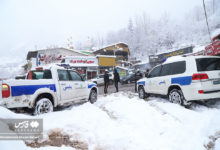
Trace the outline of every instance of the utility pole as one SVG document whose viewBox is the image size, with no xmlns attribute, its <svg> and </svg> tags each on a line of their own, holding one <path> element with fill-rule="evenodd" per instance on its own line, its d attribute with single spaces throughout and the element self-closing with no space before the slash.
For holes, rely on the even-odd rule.
<svg viewBox="0 0 220 150">
<path fill-rule="evenodd" d="M 213 15 L 215 12 L 215 0 L 213 0 Z"/>
</svg>

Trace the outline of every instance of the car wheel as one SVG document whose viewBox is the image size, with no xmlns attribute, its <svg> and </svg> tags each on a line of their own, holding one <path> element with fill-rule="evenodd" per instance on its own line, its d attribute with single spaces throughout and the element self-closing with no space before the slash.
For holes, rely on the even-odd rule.
<svg viewBox="0 0 220 150">
<path fill-rule="evenodd" d="M 141 99 L 145 99 L 145 91 L 142 85 L 140 88 L 139 86 L 139 98 Z"/>
<path fill-rule="evenodd" d="M 43 99 L 39 99 L 36 103 L 34 114 L 35 115 L 40 115 L 46 113 L 52 112 L 53 110 L 53 104 L 52 103 L 49 99 L 45 98 L 41 98 Z"/>
<path fill-rule="evenodd" d="M 171 101 L 173 103 L 180 104 L 178 105 L 183 105 L 184 97 L 182 91 L 177 89 L 172 89 L 169 93 L 169 101 Z"/>
<path fill-rule="evenodd" d="M 112 85 L 113 83 L 113 81 L 111 79 L 109 84 Z"/>
<path fill-rule="evenodd" d="M 89 99 L 90 101 L 90 103 L 94 104 L 92 103 L 96 102 L 97 98 L 97 92 L 95 90 L 91 90 Z"/>
<path fill-rule="evenodd" d="M 130 84 L 131 82 L 132 81 L 128 80 L 127 83 Z"/>
</svg>

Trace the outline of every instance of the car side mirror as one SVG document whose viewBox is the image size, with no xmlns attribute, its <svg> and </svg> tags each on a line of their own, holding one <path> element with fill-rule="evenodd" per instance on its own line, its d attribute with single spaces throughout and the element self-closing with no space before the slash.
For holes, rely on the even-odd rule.
<svg viewBox="0 0 220 150">
<path fill-rule="evenodd" d="M 99 77 L 96 78 L 99 79 Z"/>
</svg>

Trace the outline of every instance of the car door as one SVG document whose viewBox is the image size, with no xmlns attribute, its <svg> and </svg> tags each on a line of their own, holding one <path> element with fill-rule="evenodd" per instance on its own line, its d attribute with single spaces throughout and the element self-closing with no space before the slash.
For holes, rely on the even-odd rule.
<svg viewBox="0 0 220 150">
<path fill-rule="evenodd" d="M 70 75 L 72 80 L 72 82 L 75 88 L 74 91 L 75 89 L 74 98 L 76 98 L 85 97 L 87 94 L 88 85 L 86 85 L 86 83 L 78 73 L 74 71 L 70 71 Z"/>
<path fill-rule="evenodd" d="M 99 79 L 98 77 L 97 82 L 99 84 L 104 84 L 104 75 L 99 75 Z"/>
<path fill-rule="evenodd" d="M 61 96 L 60 94 L 61 101 L 65 101 L 72 100 L 74 95 L 74 86 L 71 80 L 70 81 L 70 77 L 69 74 L 67 70 L 57 70 L 58 74 L 59 82 L 60 90 Z"/>
<path fill-rule="evenodd" d="M 158 77 L 161 69 L 161 65 L 156 67 L 150 72 L 149 77 L 146 82 L 146 89 L 147 91 L 145 92 L 157 94 L 158 93 L 157 88 L 158 85 L 157 84 Z"/>
<path fill-rule="evenodd" d="M 159 86 L 157 86 L 158 94 L 164 95 L 167 94 L 167 90 L 171 83 L 171 77 L 169 76 L 170 74 L 170 69 L 172 64 L 171 63 L 169 64 L 162 65 L 161 71 L 159 77 L 157 77 L 157 81 L 156 82 L 158 83 L 155 83 Z"/>
</svg>

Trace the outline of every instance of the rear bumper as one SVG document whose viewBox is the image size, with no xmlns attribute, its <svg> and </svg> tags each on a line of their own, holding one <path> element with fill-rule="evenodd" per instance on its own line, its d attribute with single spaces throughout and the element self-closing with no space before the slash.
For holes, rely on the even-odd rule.
<svg viewBox="0 0 220 150">
<path fill-rule="evenodd" d="M 189 86 L 183 86 L 181 87 L 185 98 L 188 101 L 199 100 L 203 100 L 216 99 L 220 98 L 220 89 L 213 88 L 207 89 L 207 87 L 204 89 L 202 85 L 200 84 L 202 83 L 193 83 Z M 205 92 L 201 94 L 197 91 L 202 90 Z"/>
<path fill-rule="evenodd" d="M 31 108 L 30 105 L 31 107 L 30 103 L 31 105 L 30 101 L 27 101 L 20 98 L 21 99 L 17 98 L 3 98 L 1 99 L 0 100 L 0 105 L 1 105 L 7 108 L 18 108 L 27 107 Z"/>
</svg>

